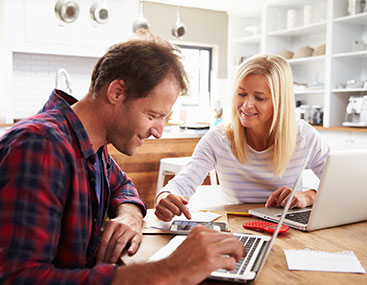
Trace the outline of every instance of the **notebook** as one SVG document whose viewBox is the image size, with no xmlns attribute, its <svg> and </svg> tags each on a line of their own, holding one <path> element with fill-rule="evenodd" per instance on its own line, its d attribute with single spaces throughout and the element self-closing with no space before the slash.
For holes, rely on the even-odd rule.
<svg viewBox="0 0 367 285">
<path fill-rule="evenodd" d="M 233 234 L 242 242 L 243 242 L 246 248 L 246 256 L 236 263 L 235 269 L 231 271 L 228 271 L 224 269 L 220 269 L 212 272 L 208 278 L 211 279 L 222 280 L 234 282 L 243 282 L 255 280 L 263 266 L 270 252 L 275 241 L 288 209 L 290 205 L 290 203 L 295 191 L 291 191 L 289 202 L 287 202 L 283 210 L 283 213 L 275 230 L 271 238 L 267 236 L 247 234 L 237 233 Z M 156 261 L 165 258 L 177 248 L 184 240 L 187 236 L 176 236 L 164 247 L 151 257 L 150 261 Z M 297 180 L 293 189 L 297 189 L 302 180 L 302 173 L 308 160 L 306 159 L 302 168 L 302 170 Z"/>
<path fill-rule="evenodd" d="M 319 188 L 312 208 L 289 210 L 283 223 L 297 229 L 305 231 L 310 231 L 367 220 L 367 149 L 361 150 L 333 151 L 329 153 L 320 181 Z M 250 214 L 271 221 L 278 221 L 282 212 L 282 208 L 256 208 L 249 211 Z"/>
</svg>

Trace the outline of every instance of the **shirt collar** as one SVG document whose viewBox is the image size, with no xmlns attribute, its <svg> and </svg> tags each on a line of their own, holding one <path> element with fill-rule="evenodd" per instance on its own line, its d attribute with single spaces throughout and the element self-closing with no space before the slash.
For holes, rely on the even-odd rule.
<svg viewBox="0 0 367 285">
<path fill-rule="evenodd" d="M 71 107 L 74 103 L 78 102 L 78 100 L 64 92 L 55 88 L 50 95 L 49 99 L 43 107 L 40 112 L 51 111 L 55 109 L 63 113 L 63 114 L 70 125 L 76 136 L 82 153 L 85 159 L 91 156 L 95 157 L 94 156 L 94 150 L 91 144 L 87 134 L 82 123 L 75 113 Z"/>
</svg>

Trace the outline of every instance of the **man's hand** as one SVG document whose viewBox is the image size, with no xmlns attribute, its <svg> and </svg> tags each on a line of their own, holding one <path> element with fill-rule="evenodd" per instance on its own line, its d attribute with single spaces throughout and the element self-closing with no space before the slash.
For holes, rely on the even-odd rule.
<svg viewBox="0 0 367 285">
<path fill-rule="evenodd" d="M 119 206 L 117 217 L 108 221 L 105 229 L 102 235 L 97 257 L 97 262 L 112 263 L 116 263 L 122 252 L 128 244 L 129 245 L 128 252 L 129 255 L 134 255 L 139 247 L 142 239 L 142 225 L 143 217 L 140 208 L 133 204 L 126 203 Z"/>
<path fill-rule="evenodd" d="M 233 270 L 236 264 L 245 254 L 245 247 L 233 234 L 218 232 L 203 226 L 196 226 L 189 234 L 183 243 L 168 257 L 160 261 L 121 267 L 117 269 L 113 284 L 121 284 L 121 282 L 128 284 L 174 284 L 176 285 L 197 284 L 207 278 L 211 272 L 217 269 L 222 268 L 229 270 Z"/>
<path fill-rule="evenodd" d="M 157 198 L 155 214 L 160 220 L 168 222 L 176 215 L 179 216 L 183 213 L 187 217 L 185 218 L 191 219 L 191 215 L 187 206 L 188 200 L 186 196 L 178 196 L 174 194 L 167 192 L 162 192 Z"/>
<path fill-rule="evenodd" d="M 292 190 L 286 186 L 282 186 L 276 190 L 271 194 L 266 202 L 265 207 L 269 208 L 272 207 L 279 206 L 284 207 Z M 316 192 L 315 190 L 307 190 L 309 191 L 299 192 L 301 191 L 296 191 L 293 197 L 292 201 L 290 205 L 290 209 L 297 207 L 298 208 L 304 208 L 308 206 L 312 206 L 315 198 Z"/>
</svg>

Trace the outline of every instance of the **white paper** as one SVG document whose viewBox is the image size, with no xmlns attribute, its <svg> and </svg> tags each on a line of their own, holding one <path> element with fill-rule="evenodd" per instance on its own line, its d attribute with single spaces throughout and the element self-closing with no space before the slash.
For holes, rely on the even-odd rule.
<svg viewBox="0 0 367 285">
<path fill-rule="evenodd" d="M 212 212 L 192 211 L 190 211 L 192 217 L 191 220 L 192 221 L 206 222 L 210 222 L 221 216 L 220 214 Z M 180 216 L 175 216 L 172 221 L 168 222 L 163 222 L 161 221 L 149 226 L 145 226 L 148 227 L 153 228 L 165 231 L 169 231 L 170 226 L 173 220 L 179 220 L 188 221 L 188 220 L 183 214 Z"/>
<path fill-rule="evenodd" d="M 170 242 L 155 253 L 149 260 L 150 262 L 155 261 L 157 261 L 167 257 L 185 240 L 186 236 L 184 235 L 178 235 L 176 236 L 170 240 Z"/>
<path fill-rule="evenodd" d="M 355 255 L 353 251 L 331 252 L 320 251 L 308 249 L 307 248 L 303 250 L 287 250 L 283 249 L 285 254 L 288 265 L 289 270 L 323 271 L 336 272 L 361 273 L 367 273 L 364 269 L 358 259 Z"/>
</svg>

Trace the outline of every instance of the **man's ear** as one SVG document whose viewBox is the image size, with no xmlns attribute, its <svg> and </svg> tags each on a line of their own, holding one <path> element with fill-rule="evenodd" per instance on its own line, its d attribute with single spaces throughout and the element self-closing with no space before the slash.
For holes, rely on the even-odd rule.
<svg viewBox="0 0 367 285">
<path fill-rule="evenodd" d="M 123 80 L 115 79 L 117 80 L 113 80 L 109 85 L 107 89 L 107 99 L 110 103 L 114 104 L 118 102 L 122 102 L 125 98 L 126 94 L 126 90 L 124 81 Z"/>
</svg>

